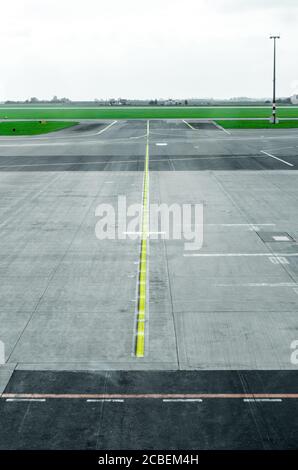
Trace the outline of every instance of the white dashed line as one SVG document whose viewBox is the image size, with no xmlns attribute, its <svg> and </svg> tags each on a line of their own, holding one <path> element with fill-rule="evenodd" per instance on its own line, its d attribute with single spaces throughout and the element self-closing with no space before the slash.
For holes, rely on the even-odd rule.
<svg viewBox="0 0 298 470">
<path fill-rule="evenodd" d="M 270 262 L 272 262 L 272 264 L 279 264 L 279 262 L 277 258 L 275 257 L 269 257 Z"/>
<path fill-rule="evenodd" d="M 102 403 L 103 402 L 109 402 L 122 403 L 125 401 L 122 399 L 87 399 L 86 402 L 90 403 L 94 403 L 98 402 Z"/>
<path fill-rule="evenodd" d="M 8 398 L 7 397 L 6 402 L 44 402 L 47 400 L 45 399 L 38 399 L 30 398 L 32 399 L 26 398 Z"/>
<path fill-rule="evenodd" d="M 282 399 L 261 399 L 255 398 L 257 399 L 243 399 L 243 401 L 247 403 L 254 402 L 282 402 Z"/>
<path fill-rule="evenodd" d="M 201 399 L 163 399 L 163 402 L 203 402 L 203 400 Z"/>
<path fill-rule="evenodd" d="M 283 242 L 287 242 L 291 241 L 289 237 L 285 236 L 273 236 L 273 239 L 276 241 Z"/>
<path fill-rule="evenodd" d="M 289 262 L 285 257 L 279 256 L 274 256 L 276 257 L 271 257 L 269 258 L 272 263 L 275 264 L 281 264 L 286 265 L 284 264 L 289 264 Z"/>
</svg>

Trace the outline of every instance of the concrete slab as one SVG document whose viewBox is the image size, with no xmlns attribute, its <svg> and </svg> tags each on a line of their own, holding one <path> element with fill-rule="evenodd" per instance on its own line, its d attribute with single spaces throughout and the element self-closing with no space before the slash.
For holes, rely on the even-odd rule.
<svg viewBox="0 0 298 470">
<path fill-rule="evenodd" d="M 17 344 L 23 332 L 26 328 L 32 316 L 31 312 L 9 312 L 0 312 L 0 339 L 4 344 L 5 358 L 6 362 L 10 360 L 10 356 Z"/>
<path fill-rule="evenodd" d="M 99 310 L 95 313 L 47 313 L 42 315 L 38 314 L 34 315 L 18 343 L 11 357 L 11 361 L 20 364 L 37 364 L 47 368 L 48 363 L 51 368 L 54 363 L 57 369 L 62 369 L 72 367 L 76 370 L 79 363 L 85 369 L 90 367 L 102 369 L 112 363 L 119 368 L 126 367 L 139 361 L 133 356 L 133 348 L 134 314 L 122 312 L 118 313 L 114 311 L 106 312 Z M 175 338 L 172 325 L 168 321 L 167 314 L 156 315 L 150 322 L 150 339 L 147 346 L 143 367 L 147 369 L 146 363 L 154 364 L 158 369 L 160 364 L 172 364 L 171 369 L 176 360 Z"/>
<path fill-rule="evenodd" d="M 104 312 L 99 310 L 95 313 L 91 312 L 82 313 L 72 312 L 56 313 L 36 314 L 32 319 L 17 346 L 11 358 L 12 362 L 23 363 L 47 363 L 55 363 L 100 362 L 115 362 L 128 361 L 132 352 L 133 315 L 126 313 Z"/>
<path fill-rule="evenodd" d="M 267 366 L 278 367 L 278 358 L 268 359 L 270 322 L 274 319 L 272 337 L 281 351 L 280 368 L 287 368 L 283 344 L 278 344 L 277 326 L 291 335 L 295 330 L 293 316 L 297 308 L 298 259 L 287 259 L 288 264 L 273 263 L 270 259 L 278 249 L 292 254 L 296 249 L 295 243 L 286 244 L 279 240 L 265 245 L 257 234 L 261 231 L 284 232 L 298 236 L 296 151 L 283 149 L 298 144 L 297 132 L 233 131 L 230 136 L 219 129 L 193 131 L 182 121 L 157 121 L 150 123 L 151 133 L 149 137 L 150 201 L 160 203 L 199 203 L 204 205 L 204 244 L 199 253 L 268 253 L 268 257 L 236 258 L 185 258 L 184 241 L 149 240 L 148 315 L 146 322 L 146 357 L 139 363 L 132 355 L 136 305 L 139 240 L 98 241 L 95 236 L 95 207 L 102 202 L 116 206 L 118 195 L 125 195 L 129 204 L 141 202 L 147 126 L 146 121 L 119 122 L 103 134 L 96 134 L 101 123 L 85 123 L 80 129 L 38 138 L 5 139 L 0 142 L 0 212 L 2 216 L 0 269 L 2 310 L 6 339 L 13 354 L 10 360 L 16 362 L 18 367 L 76 368 L 167 368 L 190 367 L 181 352 L 192 344 L 198 324 L 193 312 L 203 315 L 199 333 L 209 342 L 213 333 L 208 318 L 213 319 L 216 328 L 219 311 L 228 316 L 227 336 L 234 331 L 258 329 L 258 357 L 248 355 L 239 345 L 230 351 L 228 341 L 222 343 L 222 361 L 214 360 L 214 367 L 230 368 L 232 363 L 258 369 Z M 190 366 L 212 368 L 212 360 L 201 360 L 201 352 L 194 351 Z M 291 170 L 280 162 L 262 154 L 261 149 L 290 159 L 294 166 Z M 180 324 L 183 315 L 187 324 L 184 333 Z M 112 352 L 108 348 L 114 334 L 115 348 Z M 264 352 L 259 345 L 264 337 Z"/>
<path fill-rule="evenodd" d="M 236 312 L 204 312 L 200 311 L 187 313 L 183 312 L 176 314 L 178 329 L 178 343 L 181 368 L 196 369 L 266 370 L 276 370 L 291 369 L 296 370 L 297 366 L 291 364 L 291 343 L 295 339 L 298 325 L 296 312 L 269 312 L 265 310 L 247 312 L 243 315 Z"/>
<path fill-rule="evenodd" d="M 18 278 L 1 278 L 0 286 L 1 304 L 1 310 L 4 314 L 17 313 L 30 313 L 35 309 L 43 295 L 47 286 L 46 280 L 37 278 L 32 279 L 28 278 L 23 280 Z"/>
<path fill-rule="evenodd" d="M 79 392 L 97 391 L 143 393 L 270 393 L 297 393 L 297 366 L 291 363 L 291 342 L 297 340 L 298 276 L 298 257 L 289 257 L 298 251 L 295 242 L 286 243 L 281 240 L 264 243 L 257 234 L 261 231 L 286 232 L 298 239 L 297 203 L 298 130 L 272 131 L 232 131 L 230 135 L 219 129 L 194 131 L 181 121 L 150 121 L 149 150 L 149 202 L 173 204 L 198 203 L 204 205 L 204 245 L 193 254 L 221 255 L 205 257 L 187 257 L 183 240 L 148 240 L 148 272 L 144 359 L 134 357 L 140 240 L 98 240 L 95 236 L 95 208 L 102 202 L 117 206 L 118 195 L 125 195 L 129 204 L 141 203 L 147 138 L 147 121 L 120 121 L 101 134 L 103 122 L 87 122 L 76 128 L 47 136 L 0 139 L 0 337 L 5 343 L 8 364 L 0 367 L 0 394 L 5 388 L 13 392 Z M 0 401 L 0 413 L 5 425 L 0 432 L 0 448 L 95 448 L 192 448 L 296 448 L 296 430 L 288 425 L 297 412 L 296 401 L 256 403 L 234 398 L 191 403 L 146 399 L 132 399 L 117 403 L 90 403 L 83 399 L 58 399 L 35 403 Z M 289 161 L 292 168 L 262 151 Z M 228 256 L 234 253 L 266 256 Z M 275 252 L 284 252 L 279 261 Z"/>
<path fill-rule="evenodd" d="M 2 366 L 4 365 L 0 366 L 0 396 L 4 391 L 11 378 L 14 371 L 14 365 L 6 366 Z"/>
</svg>

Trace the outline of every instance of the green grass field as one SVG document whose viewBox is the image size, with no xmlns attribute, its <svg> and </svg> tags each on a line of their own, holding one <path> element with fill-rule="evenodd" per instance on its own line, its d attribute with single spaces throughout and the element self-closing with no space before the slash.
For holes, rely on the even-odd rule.
<svg viewBox="0 0 298 470">
<path fill-rule="evenodd" d="M 0 135 L 31 135 L 42 134 L 55 131 L 72 126 L 77 122 L 57 121 L 48 121 L 44 123 L 39 122 L 40 120 L 55 119 L 104 119 L 108 120 L 129 119 L 209 119 L 215 119 L 224 129 L 243 129 L 298 128 L 298 121 L 287 120 L 287 118 L 298 118 L 298 107 L 293 107 L 289 106 L 278 109 L 278 117 L 284 119 L 274 126 L 269 121 L 272 112 L 270 107 L 104 107 L 74 107 L 68 106 L 64 107 L 50 106 L 30 106 L 8 107 L 0 106 L 0 119 L 4 120 L 0 125 Z M 263 120 L 253 120 L 241 121 L 236 118 L 260 118 Z M 20 119 L 20 121 L 5 122 L 5 119 Z M 36 122 L 26 121 L 21 121 L 23 119 L 36 119 Z M 227 121 L 223 120 L 219 118 L 231 118 Z"/>
<path fill-rule="evenodd" d="M 60 130 L 66 128 L 70 127 L 76 124 L 76 122 L 61 122 L 63 121 L 56 122 L 54 121 L 42 123 L 38 121 L 37 122 L 27 121 L 17 121 L 13 122 L 0 122 L 0 135 L 6 136 L 17 135 L 34 135 L 47 133 Z"/>
<path fill-rule="evenodd" d="M 249 108 L 241 107 L 218 107 L 214 108 L 192 107 L 118 107 L 97 108 L 75 107 L 65 107 L 61 108 L 48 106 L 29 107 L 21 106 L 19 107 L 0 107 L 0 119 L 84 119 L 151 119 L 158 118 L 162 119 L 221 118 L 238 118 L 242 117 L 259 118 L 269 118 L 271 115 L 271 107 L 253 107 Z M 278 109 L 278 116 L 284 118 L 289 118 L 298 117 L 298 107 L 293 107 L 290 106 Z"/>
<path fill-rule="evenodd" d="M 215 120 L 219 125 L 226 129 L 273 129 L 298 128 L 298 121 L 286 121 L 288 120 L 281 121 L 277 124 L 273 124 L 268 120 L 249 120 L 245 121 L 237 120 L 225 121 Z"/>
</svg>

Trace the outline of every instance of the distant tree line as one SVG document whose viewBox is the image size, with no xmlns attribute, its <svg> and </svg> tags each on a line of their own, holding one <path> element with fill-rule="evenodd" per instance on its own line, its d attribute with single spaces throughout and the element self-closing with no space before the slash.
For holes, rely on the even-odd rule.
<svg viewBox="0 0 298 470">
<path fill-rule="evenodd" d="M 32 97 L 24 101 L 8 100 L 3 103 L 10 105 L 17 104 L 61 104 L 83 105 L 96 106 L 173 106 L 219 106 L 223 105 L 227 106 L 264 105 L 270 105 L 273 101 L 268 98 L 258 99 L 244 98 L 236 98 L 217 100 L 212 98 L 206 99 L 193 98 L 180 100 L 172 99 L 152 99 L 148 100 L 130 99 L 119 98 L 117 99 L 112 98 L 104 100 L 100 100 L 96 98 L 92 101 L 87 100 L 85 101 L 73 101 L 66 97 L 59 98 L 55 95 L 52 99 L 48 100 Z M 276 99 L 278 104 L 289 105 L 293 102 L 290 96 Z"/>
</svg>

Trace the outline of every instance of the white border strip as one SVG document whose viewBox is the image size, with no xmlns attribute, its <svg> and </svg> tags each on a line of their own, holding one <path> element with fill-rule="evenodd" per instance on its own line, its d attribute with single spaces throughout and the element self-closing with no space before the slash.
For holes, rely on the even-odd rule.
<svg viewBox="0 0 298 470">
<path fill-rule="evenodd" d="M 113 121 L 112 123 L 107 126 L 103 129 L 93 135 L 99 135 L 101 134 L 110 128 L 119 121 Z"/>
<path fill-rule="evenodd" d="M 215 121 L 212 121 L 215 126 L 220 130 L 221 130 L 226 133 L 226 134 L 231 135 L 231 132 L 230 132 L 220 125 Z"/>
<path fill-rule="evenodd" d="M 185 120 L 183 119 L 182 121 L 190 128 L 193 130 L 198 130 L 196 129 L 192 126 Z"/>
<path fill-rule="evenodd" d="M 191 253 L 186 253 L 182 256 L 187 257 L 270 257 L 274 258 L 283 257 L 297 257 L 298 253 L 271 253 L 267 252 L 269 253 L 197 253 L 189 254 Z"/>
<path fill-rule="evenodd" d="M 273 155 L 267 152 L 262 150 L 261 153 L 265 154 L 266 155 L 283 163 L 291 167 L 294 167 L 294 165 L 288 162 Z"/>
</svg>

